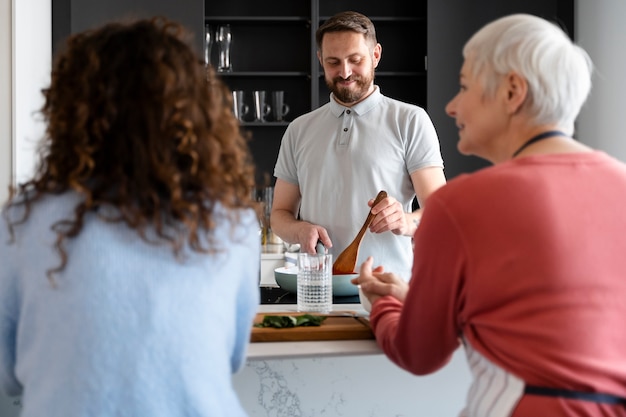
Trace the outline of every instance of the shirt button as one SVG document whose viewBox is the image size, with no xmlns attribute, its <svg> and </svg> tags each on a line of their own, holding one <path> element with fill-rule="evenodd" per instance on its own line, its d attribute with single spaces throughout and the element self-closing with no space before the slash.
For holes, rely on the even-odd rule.
<svg viewBox="0 0 626 417">
<path fill-rule="evenodd" d="M 351 110 L 347 110 L 346 113 L 349 114 L 351 113 Z"/>
<path fill-rule="evenodd" d="M 344 128 L 343 131 L 346 132 L 348 131 L 348 128 Z"/>
</svg>

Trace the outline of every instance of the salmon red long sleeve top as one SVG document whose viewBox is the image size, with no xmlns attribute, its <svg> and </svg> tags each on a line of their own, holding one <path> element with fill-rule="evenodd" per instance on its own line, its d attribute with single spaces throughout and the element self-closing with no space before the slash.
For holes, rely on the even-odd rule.
<svg viewBox="0 0 626 417">
<path fill-rule="evenodd" d="M 602 152 L 532 156 L 510 161 L 453 179 L 429 198 L 415 239 L 413 272 L 404 306 L 391 297 L 383 297 L 373 304 L 371 320 L 378 342 L 387 355 L 399 366 L 415 374 L 428 374 L 444 366 L 462 342 L 493 364 L 529 384 L 542 386 L 626 396 L 626 182 L 626 167 Z M 601 405 L 583 401 L 526 395 L 521 397 L 512 416 L 625 416 L 626 407 Z M 478 394 L 471 391 L 468 401 Z"/>
</svg>

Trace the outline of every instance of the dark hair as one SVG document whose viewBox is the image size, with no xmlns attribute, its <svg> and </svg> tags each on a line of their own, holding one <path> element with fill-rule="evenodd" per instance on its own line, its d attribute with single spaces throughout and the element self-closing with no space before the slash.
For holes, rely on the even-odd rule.
<svg viewBox="0 0 626 417">
<path fill-rule="evenodd" d="M 377 41 L 375 28 L 371 20 L 366 16 L 360 13 L 353 11 L 343 11 L 331 17 L 322 24 L 316 31 L 316 38 L 317 48 L 321 51 L 322 42 L 323 38 L 326 33 L 332 32 L 353 31 L 364 35 L 366 41 L 372 46 L 376 45 Z"/>
<path fill-rule="evenodd" d="M 232 112 L 232 99 L 229 91 L 210 67 L 205 67 L 190 45 L 191 35 L 181 26 L 164 18 L 123 22 L 115 22 L 71 36 L 54 62 L 50 86 L 43 90 L 45 102 L 41 111 L 47 124 L 45 137 L 39 149 L 39 160 L 34 178 L 11 190 L 9 205 L 23 205 L 25 209 L 23 218 L 8 223 L 13 235 L 13 226 L 27 220 L 32 204 L 47 194 L 77 193 L 81 198 L 75 207 L 73 218 L 60 221 L 51 226 L 57 235 L 55 246 L 61 257 L 61 265 L 49 271 L 49 275 L 66 267 L 67 255 L 63 248 L 64 241 L 79 235 L 86 215 L 91 211 L 108 221 L 124 222 L 148 242 L 145 231 L 154 227 L 159 242 L 169 244 L 177 256 L 186 243 L 196 252 L 208 253 L 218 249 L 209 233 L 218 221 L 214 208 L 217 202 L 228 209 L 257 207 L 251 196 L 254 185 L 254 169 L 246 141 Z M 97 210 L 101 208 L 114 207 L 115 218 L 106 217 Z M 237 216 L 237 210 L 228 210 L 231 216 Z"/>
</svg>

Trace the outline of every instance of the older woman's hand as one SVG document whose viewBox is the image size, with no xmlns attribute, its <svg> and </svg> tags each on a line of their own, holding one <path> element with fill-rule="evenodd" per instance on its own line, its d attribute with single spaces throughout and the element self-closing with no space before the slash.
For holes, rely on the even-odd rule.
<svg viewBox="0 0 626 417">
<path fill-rule="evenodd" d="M 363 292 L 368 299 L 373 304 L 379 298 L 383 296 L 390 295 L 402 302 L 404 302 L 408 289 L 408 283 L 394 273 L 387 273 L 383 271 L 383 267 L 379 266 L 373 269 L 373 257 L 369 256 L 363 263 L 360 268 L 359 275 L 352 280 L 352 284 L 360 285 Z"/>
</svg>

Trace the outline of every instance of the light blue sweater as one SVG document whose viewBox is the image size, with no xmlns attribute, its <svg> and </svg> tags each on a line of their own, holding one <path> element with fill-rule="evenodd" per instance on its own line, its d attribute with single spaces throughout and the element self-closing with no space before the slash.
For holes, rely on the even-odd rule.
<svg viewBox="0 0 626 417">
<path fill-rule="evenodd" d="M 55 277 L 56 289 L 47 280 L 46 270 L 59 265 L 60 257 L 52 248 L 55 237 L 49 226 L 59 218 L 68 218 L 76 199 L 66 196 L 48 197 L 36 204 L 27 222 L 16 229 L 16 242 L 11 245 L 5 221 L 0 222 L 0 388 L 10 395 L 22 395 L 22 417 L 113 417 L 246 416 L 232 387 L 231 375 L 243 366 L 252 323 L 259 301 L 260 243 L 257 218 L 252 211 L 245 211 L 235 228 L 225 220 L 220 221 L 216 235 L 225 250 L 217 255 L 206 255 L 188 251 L 184 263 L 176 261 L 169 247 L 146 244 L 135 232 L 118 223 L 105 223 L 94 215 L 88 217 L 79 236 L 67 242 L 68 263 L 64 271 Z"/>
</svg>

